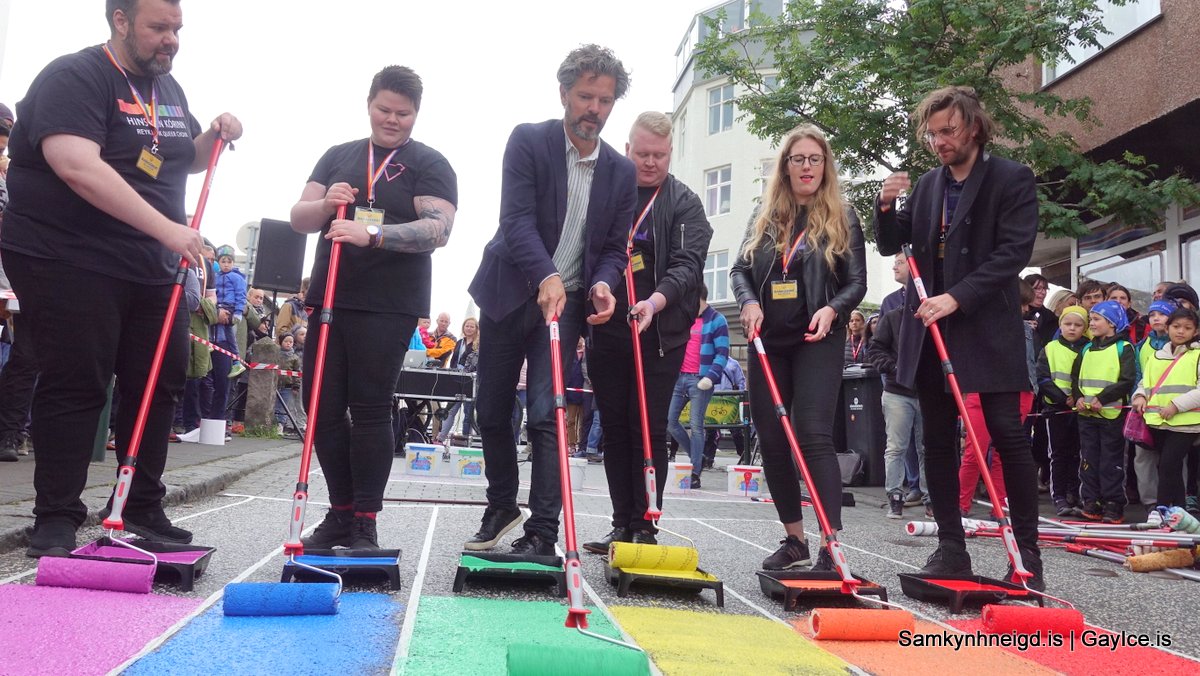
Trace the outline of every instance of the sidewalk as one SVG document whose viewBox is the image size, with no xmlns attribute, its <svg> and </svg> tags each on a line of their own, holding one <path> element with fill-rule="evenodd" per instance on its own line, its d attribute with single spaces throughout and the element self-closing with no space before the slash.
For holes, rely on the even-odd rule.
<svg viewBox="0 0 1200 676">
<path fill-rule="evenodd" d="M 162 480 L 167 486 L 165 505 L 174 505 L 215 494 L 243 476 L 267 465 L 299 456 L 301 443 L 295 440 L 244 438 L 236 436 L 223 446 L 189 443 L 171 444 L 168 451 L 167 469 Z M 24 546 L 27 538 L 26 529 L 33 524 L 34 487 L 33 480 L 36 452 L 15 463 L 0 463 L 0 552 Z M 83 493 L 83 499 L 89 510 L 88 524 L 95 523 L 97 512 L 105 505 L 114 484 L 116 465 L 115 454 L 109 451 L 106 462 L 94 462 L 90 465 L 87 486 Z"/>
</svg>

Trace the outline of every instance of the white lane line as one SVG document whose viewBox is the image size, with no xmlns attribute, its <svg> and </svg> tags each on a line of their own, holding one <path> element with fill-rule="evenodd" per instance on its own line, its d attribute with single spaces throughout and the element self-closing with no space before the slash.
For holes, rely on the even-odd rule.
<svg viewBox="0 0 1200 676">
<path fill-rule="evenodd" d="M 711 494 L 715 497 L 688 497 L 678 494 L 668 494 L 668 499 L 672 501 L 732 504 L 767 505 L 771 503 L 759 502 L 741 497 L 722 497 L 718 494 Z M 420 478 L 393 478 L 388 480 L 389 483 L 407 483 L 423 485 L 473 486 L 485 487 L 486 483 L 481 480 L 442 481 Z M 573 489 L 573 494 L 585 497 L 602 497 L 611 498 L 610 494 L 602 489 L 594 488 Z M 528 481 L 521 481 L 519 485 L 520 489 L 527 490 L 531 487 Z"/>
<path fill-rule="evenodd" d="M 148 643 L 137 653 L 108 673 L 112 676 L 119 674 L 138 660 L 156 650 L 175 634 L 181 630 L 191 621 L 214 605 L 223 595 L 225 586 L 208 597 L 195 609 Z M 274 549 L 257 562 L 245 570 L 225 585 L 242 582 L 259 569 L 276 558 L 283 553 L 283 546 Z M 302 535 L 310 533 L 317 526 L 313 525 L 305 529 Z"/>
<path fill-rule="evenodd" d="M 254 499 L 253 497 L 246 497 L 246 499 L 200 512 L 173 519 L 173 523 L 179 523 L 228 508 L 247 503 Z M 38 568 L 34 567 L 6 578 L 0 579 L 0 585 L 7 584 L 18 581 L 36 573 Z"/>
<path fill-rule="evenodd" d="M 267 496 L 259 496 L 234 493 L 221 493 L 222 496 L 247 498 L 270 501 L 291 503 L 294 498 L 283 498 Z M 310 499 L 307 504 L 329 507 L 331 503 L 318 501 L 314 501 Z"/>
<path fill-rule="evenodd" d="M 734 535 L 733 534 L 709 524 L 704 521 L 697 519 L 692 519 L 697 523 L 741 542 L 769 553 L 774 551 L 758 544 Z"/>
<path fill-rule="evenodd" d="M 392 667 L 392 673 L 404 673 L 404 665 L 399 665 L 401 661 L 407 662 L 416 620 L 418 607 L 428 564 L 430 552 L 439 510 L 439 506 L 434 506 L 431 515 L 416 572 L 411 588 L 396 652 L 393 658 Z"/>
<path fill-rule="evenodd" d="M 751 608 L 764 617 L 792 629 L 792 626 L 786 621 L 756 604 L 746 597 L 727 585 L 723 585 L 724 591 Z"/>
</svg>

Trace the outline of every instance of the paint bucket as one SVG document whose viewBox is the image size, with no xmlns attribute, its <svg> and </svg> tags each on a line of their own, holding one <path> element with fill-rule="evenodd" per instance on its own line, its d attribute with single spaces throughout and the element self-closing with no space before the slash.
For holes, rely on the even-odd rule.
<svg viewBox="0 0 1200 676">
<path fill-rule="evenodd" d="M 405 443 L 404 474 L 416 476 L 438 476 L 442 463 L 441 458 L 443 449 L 438 445 L 414 443 Z"/>
<path fill-rule="evenodd" d="M 481 480 L 485 478 L 485 462 L 482 449 L 455 448 L 452 466 L 455 476 L 462 479 Z"/>
<path fill-rule="evenodd" d="M 587 460 L 583 458 L 571 458 L 569 461 L 569 469 L 571 485 L 573 490 L 583 489 L 586 475 Z"/>
<path fill-rule="evenodd" d="M 691 478 L 693 465 L 689 462 L 669 462 L 667 465 L 667 476 L 664 493 L 671 494 L 684 494 L 691 490 Z"/>
<path fill-rule="evenodd" d="M 223 446 L 225 441 L 226 422 L 223 420 L 202 419 L 200 425 L 199 443 L 203 444 L 212 445 Z"/>
<path fill-rule="evenodd" d="M 727 494 L 748 497 L 761 497 L 766 491 L 762 466 L 732 465 L 727 468 Z"/>
</svg>

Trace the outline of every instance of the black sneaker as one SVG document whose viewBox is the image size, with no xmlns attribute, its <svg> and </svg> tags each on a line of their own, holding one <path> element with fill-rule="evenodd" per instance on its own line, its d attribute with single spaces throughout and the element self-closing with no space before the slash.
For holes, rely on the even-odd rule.
<svg viewBox="0 0 1200 676">
<path fill-rule="evenodd" d="M 936 550 L 928 559 L 925 565 L 918 573 L 925 575 L 938 576 L 955 576 L 964 575 L 968 576 L 972 574 L 970 557 L 964 547 L 957 547 L 941 543 Z"/>
<path fill-rule="evenodd" d="M 504 534 L 521 523 L 524 517 L 521 511 L 516 508 L 497 508 L 490 506 L 485 509 L 480 529 L 469 541 L 464 544 L 464 549 L 471 551 L 480 551 L 490 549 L 496 545 Z"/>
<path fill-rule="evenodd" d="M 353 526 L 354 518 L 353 511 L 348 509 L 342 510 L 328 509 L 323 520 L 308 538 L 302 538 L 301 542 L 306 548 L 323 549 L 330 549 L 336 547 L 350 547 L 353 541 Z"/>
<path fill-rule="evenodd" d="M 1104 505 L 1102 516 L 1103 523 L 1118 524 L 1123 523 L 1124 519 L 1124 506 L 1116 502 L 1109 502 Z"/>
<path fill-rule="evenodd" d="M 1081 516 L 1086 519 L 1092 521 L 1100 521 L 1103 517 L 1103 505 L 1098 501 L 1093 501 L 1086 504 L 1081 508 Z"/>
<path fill-rule="evenodd" d="M 813 572 L 829 572 L 835 569 L 829 550 L 826 546 L 821 546 L 816 561 L 810 569 Z"/>
<path fill-rule="evenodd" d="M 64 521 L 51 521 L 47 522 L 36 522 L 30 537 L 30 542 L 25 555 L 34 558 L 39 558 L 43 556 L 67 556 L 77 547 L 76 540 L 76 529 L 71 523 Z"/>
<path fill-rule="evenodd" d="M 604 537 L 596 541 L 588 542 L 583 544 L 582 548 L 586 551 L 597 554 L 607 554 L 609 550 L 609 546 L 614 542 L 632 542 L 631 535 L 628 528 L 624 527 L 615 527 Z"/>
<path fill-rule="evenodd" d="M 555 556 L 555 543 L 550 541 L 545 540 L 540 536 L 534 533 L 527 533 L 513 542 L 511 553 L 520 556 L 546 556 L 551 557 Z"/>
<path fill-rule="evenodd" d="M 905 502 L 899 490 L 888 494 L 888 509 L 887 518 L 894 519 L 901 519 L 903 516 L 903 509 Z"/>
<path fill-rule="evenodd" d="M 655 534 L 647 530 L 636 529 L 632 531 L 632 541 L 635 544 L 650 545 L 658 545 Z"/>
<path fill-rule="evenodd" d="M 764 570 L 782 570 L 807 565 L 812 562 L 806 541 L 789 534 L 785 539 L 780 541 L 781 547 L 763 561 L 762 566 Z"/>
<path fill-rule="evenodd" d="M 1075 514 L 1075 510 L 1068 504 L 1066 500 L 1055 501 L 1056 514 L 1059 518 L 1072 516 Z"/>
<path fill-rule="evenodd" d="M 19 460 L 18 455 L 18 451 L 22 444 L 21 439 L 14 435 L 5 434 L 0 440 L 0 462 L 16 462 Z"/>
<path fill-rule="evenodd" d="M 174 544 L 188 544 L 192 542 L 193 534 L 189 531 L 173 526 L 168 518 L 162 512 L 155 514 L 127 515 L 123 517 L 125 531 L 150 541 Z"/>
<path fill-rule="evenodd" d="M 351 549 L 379 549 L 376 521 L 375 518 L 360 516 L 354 516 L 352 523 L 352 540 L 350 546 Z"/>
<path fill-rule="evenodd" d="M 701 478 L 700 474 L 694 473 L 691 476 L 690 489 L 701 489 Z"/>
<path fill-rule="evenodd" d="M 923 503 L 925 496 L 921 491 L 913 489 L 903 499 L 903 506 L 917 506 Z"/>
</svg>

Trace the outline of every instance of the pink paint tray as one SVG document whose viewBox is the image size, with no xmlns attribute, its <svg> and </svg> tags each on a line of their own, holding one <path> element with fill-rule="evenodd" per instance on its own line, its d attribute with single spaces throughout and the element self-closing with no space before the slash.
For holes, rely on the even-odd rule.
<svg viewBox="0 0 1200 676">
<path fill-rule="evenodd" d="M 213 553 L 217 549 L 210 547 L 156 542 L 140 539 L 128 540 L 131 544 L 154 554 L 158 559 L 158 565 L 155 572 L 155 581 L 178 586 L 183 591 L 189 591 L 193 589 L 195 579 L 203 574 Z M 151 559 L 145 555 L 132 549 L 115 544 L 107 537 L 103 537 L 73 551 L 71 557 L 78 558 L 135 563 L 150 563 Z"/>
</svg>

